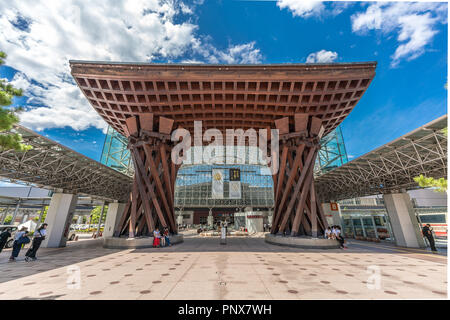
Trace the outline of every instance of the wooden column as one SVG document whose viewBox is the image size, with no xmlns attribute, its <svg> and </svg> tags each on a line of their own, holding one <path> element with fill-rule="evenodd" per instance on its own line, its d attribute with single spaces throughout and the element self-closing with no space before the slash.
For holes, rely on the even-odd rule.
<svg viewBox="0 0 450 320">
<path fill-rule="evenodd" d="M 169 228 L 170 232 L 177 233 L 177 227 L 174 214 L 174 186 L 176 174 L 179 167 L 171 163 L 170 153 L 172 149 L 172 144 L 170 140 L 170 134 L 172 130 L 173 120 L 162 117 L 156 118 L 151 114 L 147 113 L 131 117 L 126 119 L 125 131 L 128 135 L 128 145 L 135 168 L 135 172 L 133 188 L 127 205 L 115 234 L 117 236 L 126 234 L 130 237 L 134 237 L 137 233 L 141 235 L 151 235 L 155 228 Z"/>
<path fill-rule="evenodd" d="M 280 167 L 275 194 L 275 201 L 274 216 L 271 233 L 275 234 L 280 233 L 293 235 L 306 235 L 316 237 L 324 232 L 327 225 L 326 219 L 320 210 L 320 206 L 314 186 L 314 167 L 319 147 L 319 143 L 324 131 L 321 119 L 305 114 L 296 114 L 294 120 L 294 126 L 290 125 L 288 117 L 274 121 L 280 135 Z"/>
</svg>

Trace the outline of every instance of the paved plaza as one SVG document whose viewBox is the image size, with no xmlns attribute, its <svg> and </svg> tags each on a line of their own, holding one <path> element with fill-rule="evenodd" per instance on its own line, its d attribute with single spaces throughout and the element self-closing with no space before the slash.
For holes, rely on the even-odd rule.
<svg viewBox="0 0 450 320">
<path fill-rule="evenodd" d="M 192 232 L 185 232 L 185 242 L 168 248 L 130 249 L 126 250 L 104 249 L 101 245 L 101 240 L 83 240 L 71 243 L 65 248 L 50 249 L 42 248 L 38 254 L 40 260 L 28 263 L 23 260 L 23 250 L 17 262 L 8 262 L 9 250 L 0 253 L 0 299 L 215 299 L 443 299 L 447 297 L 447 260 L 446 251 L 441 250 L 439 255 L 434 255 L 425 250 L 399 248 L 386 244 L 370 243 L 350 240 L 348 250 L 309 250 L 275 246 L 265 243 L 262 237 L 228 238 L 226 245 L 220 245 L 219 239 L 199 237 Z"/>
</svg>

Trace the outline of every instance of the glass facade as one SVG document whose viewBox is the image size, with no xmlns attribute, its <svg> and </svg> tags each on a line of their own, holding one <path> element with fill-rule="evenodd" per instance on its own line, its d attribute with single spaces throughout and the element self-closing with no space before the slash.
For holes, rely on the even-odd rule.
<svg viewBox="0 0 450 320">
<path fill-rule="evenodd" d="M 112 127 L 108 126 L 108 128 L 103 148 L 100 162 L 105 165 L 110 167 L 130 176 L 133 175 L 134 170 L 130 156 L 130 152 L 127 148 L 127 144 L 128 142 L 126 138 L 114 130 Z"/>
<path fill-rule="evenodd" d="M 347 154 L 343 138 L 342 131 L 339 125 L 334 131 L 330 132 L 327 136 L 323 137 L 320 143 L 321 147 L 319 151 L 315 166 L 315 175 L 318 176 L 345 164 L 348 160 Z"/>
<path fill-rule="evenodd" d="M 393 240 L 392 234 L 390 228 L 387 215 L 380 213 L 375 213 L 370 215 L 366 213 L 354 213 L 350 215 L 344 214 L 342 215 L 344 228 L 344 233 L 345 237 L 351 238 L 360 237 L 364 237 L 374 239 L 386 240 L 390 241 Z"/>
<path fill-rule="evenodd" d="M 210 208 L 215 207 L 256 207 L 269 208 L 274 205 L 273 179 L 265 166 L 255 165 L 202 165 L 185 165 L 180 168 L 178 172 L 175 189 L 175 203 L 177 208 L 202 207 Z M 235 168 L 240 169 L 241 193 L 241 199 L 229 199 L 229 183 L 230 179 L 229 174 L 231 168 Z M 212 199 L 212 169 L 224 169 L 223 199 Z"/>
</svg>

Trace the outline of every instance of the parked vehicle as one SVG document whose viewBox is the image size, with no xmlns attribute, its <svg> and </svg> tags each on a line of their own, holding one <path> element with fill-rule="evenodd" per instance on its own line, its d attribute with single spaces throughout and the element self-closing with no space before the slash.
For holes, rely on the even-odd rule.
<svg viewBox="0 0 450 320">
<path fill-rule="evenodd" d="M 71 226 L 69 230 L 69 234 L 67 238 L 69 242 L 70 241 L 78 240 L 78 238 L 76 234 L 76 230 L 75 227 Z"/>
<path fill-rule="evenodd" d="M 12 236 L 10 237 L 5 245 L 5 248 L 11 248 L 13 244 L 14 240 L 14 237 L 15 233 L 17 230 L 18 229 L 17 226 L 11 225 L 0 225 L 0 233 L 4 231 L 5 229 L 10 228 L 11 230 L 11 234 Z"/>
</svg>

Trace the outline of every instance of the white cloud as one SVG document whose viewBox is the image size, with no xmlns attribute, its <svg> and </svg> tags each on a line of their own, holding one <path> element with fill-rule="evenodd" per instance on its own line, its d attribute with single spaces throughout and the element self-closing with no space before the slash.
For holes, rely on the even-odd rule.
<svg viewBox="0 0 450 320">
<path fill-rule="evenodd" d="M 110 3 L 102 0 L 82 1 L 77 0 L 52 2 L 31 0 L 0 1 L 0 49 L 8 54 L 7 65 L 19 70 L 12 82 L 17 86 L 24 89 L 32 107 L 21 115 L 21 123 L 30 128 L 39 130 L 50 128 L 69 126 L 76 130 L 84 130 L 91 126 L 104 129 L 106 124 L 88 103 L 70 77 L 69 59 L 86 60 L 129 61 L 145 62 L 157 59 L 170 61 L 174 59 L 214 61 L 218 63 L 260 63 L 261 55 L 254 42 L 234 45 L 222 50 L 211 45 L 208 37 L 202 38 L 197 35 L 198 26 L 191 22 L 189 16 L 200 1 L 195 2 L 190 7 L 177 0 L 127 0 Z"/>
<path fill-rule="evenodd" d="M 325 50 L 321 50 L 316 52 L 309 54 L 306 60 L 306 63 L 331 63 L 335 61 L 338 57 L 338 56 L 337 52 L 329 51 Z"/>
<path fill-rule="evenodd" d="M 312 16 L 317 16 L 321 14 L 325 10 L 325 6 L 322 1 L 312 0 L 277 0 L 277 5 L 281 10 L 286 8 L 292 12 L 293 16 L 297 16 L 305 18 Z"/>
<path fill-rule="evenodd" d="M 220 51 L 214 48 L 210 48 L 212 53 L 208 56 L 210 63 L 217 63 L 221 61 L 230 64 L 255 64 L 260 62 L 262 58 L 261 54 L 259 49 L 255 48 L 255 42 L 245 44 L 230 46 L 224 51 Z"/>
<path fill-rule="evenodd" d="M 353 32 L 364 34 L 372 30 L 378 31 L 388 36 L 392 33 L 397 33 L 397 39 L 399 44 L 392 56 L 392 61 L 391 65 L 394 67 L 398 65 L 402 59 L 411 60 L 417 58 L 425 52 L 426 47 L 437 33 L 436 25 L 440 23 L 447 23 L 447 3 L 395 2 L 387 3 L 376 3 L 369 5 L 365 11 L 354 14 L 351 18 Z"/>
<path fill-rule="evenodd" d="M 348 1 L 339 1 L 327 2 L 327 5 L 325 5 L 324 1 L 312 0 L 277 0 L 277 6 L 281 9 L 287 9 L 292 12 L 292 16 L 297 16 L 303 18 L 317 17 L 328 16 L 336 16 L 340 14 L 344 11 L 350 6 L 356 2 Z"/>
</svg>

